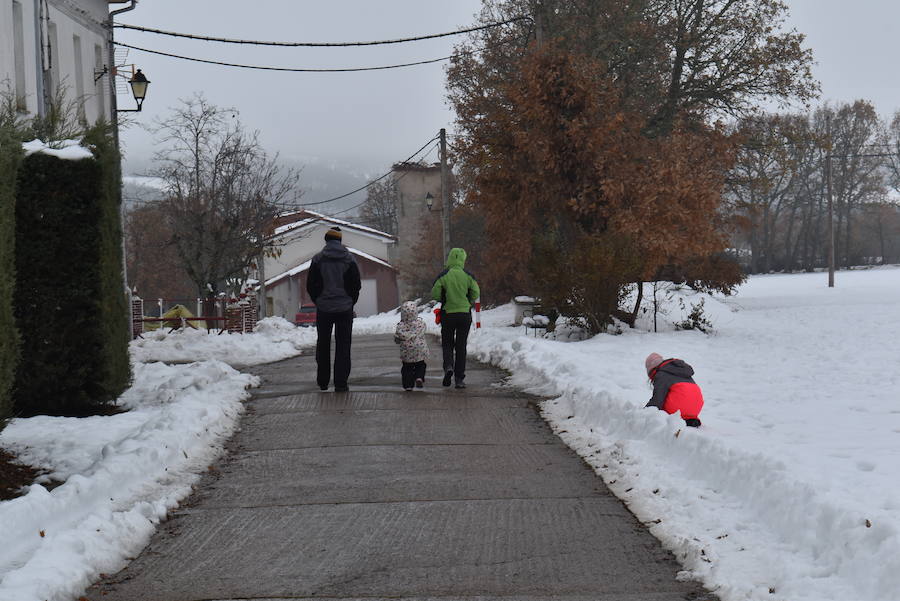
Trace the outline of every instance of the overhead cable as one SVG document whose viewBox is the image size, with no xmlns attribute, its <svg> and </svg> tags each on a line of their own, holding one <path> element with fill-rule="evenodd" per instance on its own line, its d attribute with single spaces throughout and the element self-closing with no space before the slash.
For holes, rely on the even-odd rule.
<svg viewBox="0 0 900 601">
<path fill-rule="evenodd" d="M 414 66 L 438 62 L 448 60 L 451 56 L 415 62 L 382 66 L 355 68 L 325 69 L 301 68 L 289 68 L 240 64 L 217 61 L 202 59 L 180 55 L 138 47 L 118 42 L 113 42 L 118 46 L 158 55 L 201 63 L 223 66 L 250 69 L 274 71 L 295 72 L 348 72 L 369 71 L 390 69 Z"/>
<path fill-rule="evenodd" d="M 260 70 L 288 72 L 324 73 L 347 72 L 355 72 L 384 70 L 430 64 L 448 60 L 458 56 L 473 54 L 491 47 L 520 40 L 527 36 L 519 36 L 502 41 L 498 44 L 468 51 L 459 52 L 453 55 L 432 59 L 398 64 L 370 67 L 342 68 L 294 68 L 252 65 L 202 59 L 134 46 L 116 41 L 115 45 L 143 52 L 184 60 L 221 66 Z"/>
<path fill-rule="evenodd" d="M 485 25 L 448 32 L 413 37 L 371 41 L 337 42 L 288 42 L 251 40 L 217 37 L 174 32 L 126 24 L 117 24 L 113 27 L 175 37 L 214 42 L 251 45 L 291 47 L 347 47 L 381 45 L 395 44 L 419 41 L 458 35 L 484 30 L 509 24 L 523 20 L 531 20 L 529 16 L 519 16 L 500 22 L 490 23 Z"/>
<path fill-rule="evenodd" d="M 330 203 L 347 197 L 368 188 L 376 183 L 392 174 L 394 170 L 390 170 L 377 178 L 366 183 L 365 185 L 346 193 L 326 200 L 309 203 L 300 203 L 293 208 L 302 208 Z M 424 144 L 424 145 L 406 159 L 403 163 L 409 162 L 438 138 L 435 136 Z"/>
<path fill-rule="evenodd" d="M 341 210 L 331 214 L 330 216 L 334 217 L 341 214 L 348 213 L 360 207 L 368 202 L 368 198 L 361 202 L 346 209 Z M 423 157 L 423 159 L 432 153 L 440 144 L 435 144 Z M 401 175 L 396 178 L 396 182 L 400 180 L 407 175 L 411 171 L 404 171 Z M 369 185 L 372 184 L 379 180 L 373 180 Z M 388 175 L 394 171 L 392 171 L 385 175 Z"/>
</svg>

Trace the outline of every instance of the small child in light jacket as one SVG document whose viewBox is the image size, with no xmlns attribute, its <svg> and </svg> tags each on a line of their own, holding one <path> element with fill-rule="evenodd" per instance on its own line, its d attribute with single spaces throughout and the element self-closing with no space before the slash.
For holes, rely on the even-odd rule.
<svg viewBox="0 0 900 601">
<path fill-rule="evenodd" d="M 415 302 L 407 301 L 402 304 L 400 310 L 401 319 L 396 328 L 394 342 L 399 344 L 402 364 L 401 371 L 402 387 L 408 392 L 414 387 L 423 388 L 426 366 L 425 360 L 428 356 L 428 348 L 425 336 L 426 326 L 425 322 L 418 314 L 418 308 Z"/>
<path fill-rule="evenodd" d="M 690 365 L 680 359 L 665 359 L 657 353 L 652 353 L 645 359 L 645 366 L 648 377 L 653 384 L 653 394 L 646 407 L 656 407 L 670 414 L 679 412 L 687 426 L 696 427 L 701 425 L 699 415 L 704 403 L 702 391 L 692 378 L 694 371 Z"/>
</svg>

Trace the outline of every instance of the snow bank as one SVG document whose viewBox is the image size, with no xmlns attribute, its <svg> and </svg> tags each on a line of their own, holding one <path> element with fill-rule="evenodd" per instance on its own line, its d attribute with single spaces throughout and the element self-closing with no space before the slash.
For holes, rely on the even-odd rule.
<svg viewBox="0 0 900 601">
<path fill-rule="evenodd" d="M 130 349 L 132 360 L 137 362 L 160 361 L 173 363 L 216 359 L 232 365 L 249 366 L 281 360 L 300 354 L 302 347 L 315 344 L 316 335 L 315 328 L 299 328 L 280 317 L 270 317 L 260 321 L 252 334 L 209 333 L 204 329 L 187 328 L 171 331 L 167 328 L 144 333 L 143 337 L 131 342 Z"/>
<path fill-rule="evenodd" d="M 145 546 L 159 521 L 188 494 L 202 471 L 213 461 L 236 426 L 248 388 L 258 384 L 256 377 L 241 374 L 218 360 L 195 364 L 171 366 L 160 363 L 135 365 L 135 384 L 119 399 L 128 412 L 117 415 L 82 418 L 37 417 L 12 420 L 0 436 L 0 446 L 15 451 L 24 462 L 49 470 L 46 479 L 64 480 L 63 484 L 49 491 L 40 484 L 34 484 L 24 496 L 0 503 L 3 544 L 0 548 L 0 601 L 51 601 L 73 599 L 103 573 L 114 573 Z"/>
<path fill-rule="evenodd" d="M 686 566 L 685 576 L 699 578 L 724 600 L 895 601 L 900 590 L 900 486 L 895 473 L 900 461 L 900 412 L 895 401 L 900 376 L 894 367 L 900 351 L 900 269 L 838 273 L 838 288 L 828 289 L 822 273 L 753 277 L 733 299 L 705 302 L 717 331 L 710 337 L 695 331 L 627 331 L 621 336 L 604 335 L 573 343 L 524 336 L 522 328 L 490 327 L 470 337 L 470 353 L 513 372 L 513 383 L 554 399 L 543 404 L 544 414 L 561 437 L 596 469 L 613 490 Z M 681 419 L 643 407 L 650 395 L 642 360 L 652 351 L 685 359 L 694 366 L 707 401 L 700 430 L 685 428 Z M 679 306 L 667 319 L 683 319 Z M 645 314 L 640 324 L 646 329 L 650 321 Z"/>
<path fill-rule="evenodd" d="M 79 140 L 65 140 L 56 142 L 51 145 L 36 139 L 22 144 L 26 156 L 37 153 L 50 155 L 65 160 L 79 160 L 93 158 L 93 154 L 89 149 L 82 146 Z"/>
</svg>

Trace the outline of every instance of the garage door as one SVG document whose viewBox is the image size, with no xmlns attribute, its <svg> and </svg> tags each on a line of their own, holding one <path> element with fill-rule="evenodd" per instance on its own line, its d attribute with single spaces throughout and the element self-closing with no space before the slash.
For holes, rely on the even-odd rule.
<svg viewBox="0 0 900 601">
<path fill-rule="evenodd" d="M 357 316 L 364 317 L 378 313 L 377 294 L 377 283 L 375 279 L 363 279 L 361 282 L 361 289 L 359 298 L 355 308 Z"/>
</svg>

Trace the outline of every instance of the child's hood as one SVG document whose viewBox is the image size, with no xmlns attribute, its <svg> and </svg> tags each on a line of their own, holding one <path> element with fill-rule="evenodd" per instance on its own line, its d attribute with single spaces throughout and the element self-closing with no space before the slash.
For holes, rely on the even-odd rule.
<svg viewBox="0 0 900 601">
<path fill-rule="evenodd" d="M 692 367 L 681 359 L 671 359 L 665 361 L 657 368 L 657 372 L 665 372 L 672 375 L 685 378 L 689 378 L 695 373 Z"/>
<path fill-rule="evenodd" d="M 447 269 L 457 267 L 464 270 L 467 255 L 464 249 L 460 248 L 452 248 L 449 252 L 446 264 Z"/>
<path fill-rule="evenodd" d="M 407 301 L 402 304 L 400 308 L 401 322 L 412 322 L 416 320 L 418 316 L 418 307 L 416 303 L 412 301 Z"/>
</svg>

